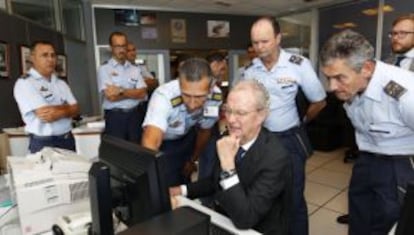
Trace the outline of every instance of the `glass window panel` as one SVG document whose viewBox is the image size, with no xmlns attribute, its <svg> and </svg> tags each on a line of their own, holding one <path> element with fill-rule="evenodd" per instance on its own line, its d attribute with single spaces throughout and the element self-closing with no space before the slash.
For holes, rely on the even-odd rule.
<svg viewBox="0 0 414 235">
<path fill-rule="evenodd" d="M 369 0 L 367 1 L 361 1 L 344 4 L 320 9 L 319 26 L 319 47 L 320 49 L 327 39 L 333 34 L 342 30 L 348 28 L 363 34 L 375 48 L 376 42 L 377 22 L 378 14 L 377 10 L 378 6 L 378 0 Z"/>
<path fill-rule="evenodd" d="M 296 54 L 300 54 L 305 56 L 309 58 L 310 42 L 310 35 L 311 29 L 312 15 L 310 11 L 305 13 L 293 14 L 288 16 L 279 18 L 279 21 L 282 33 L 282 40 L 281 45 L 284 49 Z"/>
<path fill-rule="evenodd" d="M 62 14 L 64 30 L 66 34 L 77 39 L 84 39 L 84 35 L 83 30 L 84 30 L 83 23 L 82 4 L 80 0 L 62 0 Z"/>
<path fill-rule="evenodd" d="M 34 1 L 26 0 L 11 0 L 11 6 L 13 13 L 27 18 L 31 20 L 41 24 L 55 29 L 56 25 L 54 11 L 54 0 L 38 0 Z"/>
<path fill-rule="evenodd" d="M 384 23 L 382 39 L 382 54 L 381 58 L 388 61 L 389 58 L 392 57 L 391 42 L 387 35 L 391 30 L 393 21 L 400 16 L 408 14 L 413 14 L 414 10 L 414 5 L 412 0 L 386 0 L 384 5 L 387 6 L 383 9 L 384 15 Z"/>
</svg>

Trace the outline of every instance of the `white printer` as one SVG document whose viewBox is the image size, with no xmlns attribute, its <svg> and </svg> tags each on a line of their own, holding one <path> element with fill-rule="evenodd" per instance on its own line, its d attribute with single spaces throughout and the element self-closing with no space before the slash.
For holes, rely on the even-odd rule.
<svg viewBox="0 0 414 235">
<path fill-rule="evenodd" d="M 53 224 L 57 223 L 57 218 L 68 214 L 90 210 L 89 197 L 88 173 L 91 163 L 85 158 L 71 151 L 55 148 L 50 148 L 46 147 L 40 152 L 22 157 L 8 157 L 8 166 L 11 179 L 11 187 L 12 197 L 17 204 L 22 233 L 23 235 L 36 234 L 50 231 Z"/>
</svg>

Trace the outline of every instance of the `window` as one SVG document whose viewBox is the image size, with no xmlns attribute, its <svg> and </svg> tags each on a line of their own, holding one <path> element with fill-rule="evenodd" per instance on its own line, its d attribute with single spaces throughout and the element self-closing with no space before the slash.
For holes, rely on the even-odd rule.
<svg viewBox="0 0 414 235">
<path fill-rule="evenodd" d="M 63 29 L 64 31 L 67 35 L 77 39 L 81 39 L 81 40 L 85 39 L 84 32 L 84 21 L 82 11 L 82 5 L 81 0 L 61 0 L 62 8 Z"/>
<path fill-rule="evenodd" d="M 42 0 L 30 1 L 14 0 L 10 0 L 11 8 L 13 13 L 24 17 L 29 19 L 42 25 L 44 25 L 54 29 L 56 28 L 55 11 L 55 7 L 54 2 L 56 1 L 50 0 Z"/>
</svg>

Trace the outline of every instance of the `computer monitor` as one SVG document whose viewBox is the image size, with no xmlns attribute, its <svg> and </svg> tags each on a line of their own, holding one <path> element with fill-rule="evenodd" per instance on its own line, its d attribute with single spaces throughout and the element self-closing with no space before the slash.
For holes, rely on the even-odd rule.
<svg viewBox="0 0 414 235">
<path fill-rule="evenodd" d="M 129 226 L 133 225 L 165 212 L 171 210 L 170 199 L 164 173 L 165 173 L 165 160 L 162 153 L 145 148 L 137 144 L 107 135 L 103 135 L 99 149 L 99 161 L 109 168 L 110 187 L 112 196 L 112 207 L 120 220 Z M 106 205 L 99 205 L 101 207 Z"/>
</svg>

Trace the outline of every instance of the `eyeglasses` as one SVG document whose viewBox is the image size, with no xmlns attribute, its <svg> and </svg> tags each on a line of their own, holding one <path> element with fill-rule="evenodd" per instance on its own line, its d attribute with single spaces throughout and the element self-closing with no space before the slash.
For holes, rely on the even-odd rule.
<svg viewBox="0 0 414 235">
<path fill-rule="evenodd" d="M 409 34 L 413 34 L 414 32 L 410 31 L 393 31 L 388 33 L 388 37 L 391 38 L 395 37 L 402 38 L 406 37 Z"/>
<path fill-rule="evenodd" d="M 117 49 L 126 49 L 127 45 L 112 45 L 112 48 Z"/>
<path fill-rule="evenodd" d="M 253 110 L 249 111 L 243 110 L 238 110 L 232 109 L 225 105 L 223 105 L 222 110 L 226 116 L 229 116 L 233 114 L 234 116 L 238 117 L 242 117 L 246 116 L 251 113 L 256 112 L 263 110 L 263 108 Z"/>
</svg>

